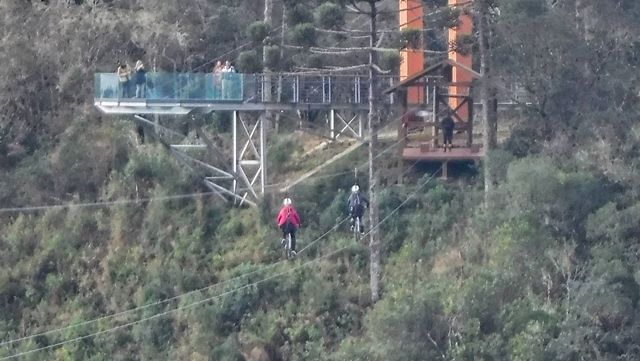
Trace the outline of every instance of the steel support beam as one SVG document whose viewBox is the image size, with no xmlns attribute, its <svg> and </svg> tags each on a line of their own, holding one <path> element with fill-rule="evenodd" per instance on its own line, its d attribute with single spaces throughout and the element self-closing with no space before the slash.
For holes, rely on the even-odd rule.
<svg viewBox="0 0 640 361">
<path fill-rule="evenodd" d="M 198 144 L 179 144 L 184 140 L 185 135 L 151 121 L 140 115 L 134 116 L 137 120 L 158 130 L 153 132 L 158 141 L 191 171 L 202 174 L 204 185 L 218 195 L 239 205 L 247 204 L 256 207 L 258 200 L 265 194 L 266 184 L 266 118 L 264 112 L 250 112 L 254 115 L 244 117 L 237 111 L 233 111 L 231 160 L 223 154 L 229 154 L 228 150 L 218 148 L 204 132 L 201 128 L 195 128 L 199 139 Z M 187 154 L 184 150 L 206 150 L 206 152 Z"/>
</svg>

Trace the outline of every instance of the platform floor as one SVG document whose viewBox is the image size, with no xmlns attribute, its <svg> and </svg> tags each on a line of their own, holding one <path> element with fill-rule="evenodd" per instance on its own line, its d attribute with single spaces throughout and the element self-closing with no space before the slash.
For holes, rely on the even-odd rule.
<svg viewBox="0 0 640 361">
<path fill-rule="evenodd" d="M 445 152 L 443 148 L 433 149 L 423 153 L 419 147 L 405 148 L 402 154 L 404 160 L 425 161 L 470 161 L 483 160 L 484 154 L 482 149 L 474 153 L 471 148 L 454 148 L 450 151 L 448 150 Z"/>
</svg>

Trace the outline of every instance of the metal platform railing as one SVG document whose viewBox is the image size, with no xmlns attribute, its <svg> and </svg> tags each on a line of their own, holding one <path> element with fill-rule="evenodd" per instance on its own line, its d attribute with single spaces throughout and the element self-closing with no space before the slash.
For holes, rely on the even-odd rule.
<svg viewBox="0 0 640 361">
<path fill-rule="evenodd" d="M 360 75 L 325 75 L 288 73 L 256 74 L 224 73 L 219 74 L 207 73 L 172 73 L 150 72 L 138 83 L 135 74 L 131 79 L 120 81 L 116 73 L 95 73 L 94 86 L 95 101 L 138 102 L 142 100 L 152 102 L 190 102 L 213 103 L 272 103 L 295 104 L 342 104 L 365 105 L 368 101 L 368 78 Z M 394 77 L 380 77 L 376 85 L 376 93 L 379 94 L 394 81 Z M 384 96 L 384 103 L 393 103 L 393 96 Z"/>
</svg>

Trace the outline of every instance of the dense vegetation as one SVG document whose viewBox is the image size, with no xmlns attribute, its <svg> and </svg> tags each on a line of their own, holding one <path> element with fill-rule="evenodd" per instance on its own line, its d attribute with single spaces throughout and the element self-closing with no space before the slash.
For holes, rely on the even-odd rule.
<svg viewBox="0 0 640 361">
<path fill-rule="evenodd" d="M 416 195 L 382 225 L 384 271 L 382 300 L 372 305 L 368 289 L 368 250 L 342 231 L 332 232 L 296 262 L 279 263 L 278 236 L 272 225 L 277 199 L 267 199 L 259 209 L 237 209 L 212 197 L 134 203 L 102 208 L 69 208 L 23 213 L 0 213 L 0 339 L 9 340 L 148 304 L 139 311 L 29 339 L 0 349 L 0 358 L 117 326 L 182 306 L 189 308 L 122 329 L 21 357 L 26 360 L 433 360 L 636 360 L 640 358 L 639 261 L 640 213 L 639 130 L 640 3 L 629 0 L 495 0 L 491 21 L 493 69 L 499 78 L 520 83 L 529 97 L 508 138 L 487 159 L 499 182 L 485 203 L 481 179 L 468 178 L 455 182 L 428 181 L 417 168 L 407 185 L 385 188 L 380 196 L 382 219 L 416 191 Z M 140 145 L 130 120 L 101 116 L 92 106 L 92 73 L 113 70 L 117 61 L 141 59 L 164 70 L 190 70 L 249 41 L 242 66 L 262 67 L 264 32 L 256 22 L 263 20 L 262 3 L 254 0 L 186 0 L 175 2 L 141 0 L 0 1 L 0 207 L 104 200 L 137 199 L 202 191 L 198 180 L 152 141 Z M 302 245 L 312 242 L 344 217 L 344 198 L 351 179 L 336 177 L 306 183 L 295 189 L 295 201 L 303 217 Z M 316 7 L 321 1 L 289 1 L 287 40 L 330 41 L 312 38 L 315 28 L 308 24 L 327 21 L 318 12 L 334 13 L 330 6 Z M 321 66 L 329 60 L 293 49 L 288 63 L 273 62 L 271 69 Z M 286 168 L 287 150 L 300 147 L 293 139 L 274 134 L 272 166 Z M 153 303 L 226 280 L 230 282 L 165 303 Z M 235 292 L 192 307 L 191 303 L 240 288 Z M 431 6 L 442 6 L 442 1 L 424 1 Z M 353 160 L 346 160 L 342 167 L 352 169 Z"/>
</svg>

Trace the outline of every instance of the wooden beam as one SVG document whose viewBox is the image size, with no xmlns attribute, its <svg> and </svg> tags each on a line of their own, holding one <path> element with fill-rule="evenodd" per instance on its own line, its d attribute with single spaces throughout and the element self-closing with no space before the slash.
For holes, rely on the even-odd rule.
<svg viewBox="0 0 640 361">
<path fill-rule="evenodd" d="M 457 111 L 464 105 L 468 103 L 469 99 L 470 98 L 466 98 L 454 109 L 451 108 L 450 105 L 441 98 L 437 99 L 446 106 L 452 113 L 453 117 L 457 119 L 459 122 L 466 123 L 466 121 L 461 118 L 457 115 Z"/>
</svg>

